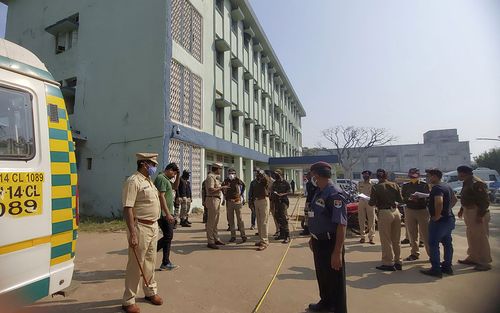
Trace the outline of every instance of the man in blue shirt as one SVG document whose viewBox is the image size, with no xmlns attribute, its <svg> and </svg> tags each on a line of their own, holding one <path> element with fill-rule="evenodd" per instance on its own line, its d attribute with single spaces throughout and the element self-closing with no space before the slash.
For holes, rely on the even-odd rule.
<svg viewBox="0 0 500 313">
<path fill-rule="evenodd" d="M 429 229 L 429 252 L 431 264 L 431 268 L 427 270 L 421 270 L 422 274 L 441 278 L 443 273 L 453 275 L 452 265 L 453 249 L 451 232 L 455 227 L 455 217 L 452 211 L 453 206 L 458 202 L 451 187 L 441 182 L 442 172 L 438 169 L 431 169 L 426 170 L 427 176 L 427 182 L 433 185 L 429 196 L 428 207 L 430 216 Z M 442 243 L 444 250 L 444 261 L 440 264 L 440 256 L 439 243 Z"/>
<path fill-rule="evenodd" d="M 308 215 L 309 219 L 308 221 L 311 238 L 309 242 L 310 247 L 314 255 L 314 261 L 316 273 L 321 299 L 318 303 L 309 305 L 309 311 L 316 312 L 332 311 L 338 313 L 347 313 L 346 294 L 346 286 L 344 252 L 344 242 L 347 222 L 346 199 L 341 189 L 333 185 L 331 178 L 331 167 L 328 163 L 322 162 L 317 162 L 311 166 L 311 180 L 314 185 L 318 187 L 311 201 Z"/>
</svg>

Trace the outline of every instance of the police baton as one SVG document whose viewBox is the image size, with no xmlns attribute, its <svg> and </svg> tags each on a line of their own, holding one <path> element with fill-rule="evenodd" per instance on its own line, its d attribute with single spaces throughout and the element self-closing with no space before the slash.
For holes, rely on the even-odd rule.
<svg viewBox="0 0 500 313">
<path fill-rule="evenodd" d="M 147 281 L 141 264 L 138 257 L 135 247 L 132 247 L 132 249 L 134 253 L 136 260 L 140 270 L 141 276 L 142 276 L 145 287 L 148 287 L 149 289 L 149 285 L 152 278 L 148 281 Z"/>
</svg>

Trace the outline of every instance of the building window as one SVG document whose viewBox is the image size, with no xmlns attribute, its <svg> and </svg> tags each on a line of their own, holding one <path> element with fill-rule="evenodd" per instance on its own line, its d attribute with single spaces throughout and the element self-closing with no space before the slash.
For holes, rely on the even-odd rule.
<svg viewBox="0 0 500 313">
<path fill-rule="evenodd" d="M 239 132 L 239 117 L 237 116 L 233 116 L 232 119 L 232 130 L 235 132 Z"/>
<path fill-rule="evenodd" d="M 254 89 L 254 101 L 258 101 L 258 89 Z"/>
<path fill-rule="evenodd" d="M 202 125 L 202 101 L 203 85 L 202 78 L 195 74 L 175 60 L 172 60 L 171 66 L 170 89 L 170 115 L 171 119 L 189 126 L 201 129 Z"/>
<path fill-rule="evenodd" d="M 250 136 L 250 124 L 245 124 L 245 129 L 244 134 L 246 138 L 249 138 Z"/>
<path fill-rule="evenodd" d="M 262 137 L 262 143 L 263 145 L 267 145 L 267 136 L 265 133 Z"/>
<path fill-rule="evenodd" d="M 216 0 L 216 8 L 219 12 L 219 13 L 223 14 L 224 8 L 224 0 Z"/>
<path fill-rule="evenodd" d="M 216 107 L 216 109 L 215 114 L 216 114 L 215 118 L 216 124 L 223 125 L 224 123 L 224 109 L 220 107 Z"/>
<path fill-rule="evenodd" d="M 231 22 L 231 28 L 233 32 L 237 33 L 238 27 L 238 21 L 233 19 Z"/>
<path fill-rule="evenodd" d="M 244 39 L 244 46 L 247 50 L 249 49 L 251 37 L 249 35 L 245 34 Z"/>
<path fill-rule="evenodd" d="M 17 91 L 0 87 L 0 118 L 0 159 L 10 159 L 27 160 L 32 159 L 35 155 L 35 147 L 34 134 L 32 98 L 30 94 L 26 92 Z"/>
<path fill-rule="evenodd" d="M 221 67 L 222 68 L 224 68 L 224 52 L 218 51 L 216 51 L 216 61 L 217 65 Z"/>
<path fill-rule="evenodd" d="M 191 54 L 194 58 L 200 62 L 202 62 L 203 31 L 203 17 L 193 6 L 188 0 L 172 0 L 172 19 L 171 26 L 173 39 Z"/>
<path fill-rule="evenodd" d="M 75 77 L 71 77 L 73 78 L 70 78 L 60 82 L 61 86 L 61 89 L 65 103 L 68 115 L 69 114 L 70 115 L 74 114 L 75 98 L 77 82 L 77 78 Z"/>
<path fill-rule="evenodd" d="M 259 142 L 259 136 L 260 138 L 259 133 L 259 129 L 255 128 L 254 131 L 254 140 L 257 142 Z"/>
<path fill-rule="evenodd" d="M 237 83 L 238 79 L 238 67 L 234 67 L 233 65 L 231 73 L 232 75 L 232 79 L 236 81 Z"/>
<path fill-rule="evenodd" d="M 244 91 L 248 93 L 250 88 L 250 80 L 244 80 Z"/>
</svg>

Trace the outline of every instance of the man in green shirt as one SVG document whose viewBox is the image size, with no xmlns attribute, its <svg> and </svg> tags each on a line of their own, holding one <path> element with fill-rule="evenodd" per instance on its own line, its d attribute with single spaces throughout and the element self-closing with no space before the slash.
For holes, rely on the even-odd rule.
<svg viewBox="0 0 500 313">
<path fill-rule="evenodd" d="M 172 270 L 178 267 L 170 261 L 170 254 L 171 244 L 173 237 L 173 229 L 175 220 L 173 216 L 174 210 L 174 197 L 175 199 L 174 191 L 178 189 L 180 176 L 179 173 L 179 169 L 176 163 L 171 163 L 166 166 L 165 170 L 156 177 L 154 183 L 159 192 L 161 211 L 161 216 L 158 222 L 164 236 L 158 241 L 157 247 L 157 251 L 163 249 L 163 254 L 162 263 L 159 270 Z M 176 177 L 173 187 L 170 180 L 175 177 Z"/>
</svg>

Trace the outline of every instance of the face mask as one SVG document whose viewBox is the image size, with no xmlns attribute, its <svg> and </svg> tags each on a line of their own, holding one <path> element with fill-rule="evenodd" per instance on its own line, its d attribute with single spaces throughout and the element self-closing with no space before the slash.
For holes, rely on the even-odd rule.
<svg viewBox="0 0 500 313">
<path fill-rule="evenodd" d="M 231 180 L 234 180 L 235 178 L 235 174 L 229 174 L 228 178 Z"/>
<path fill-rule="evenodd" d="M 148 171 L 148 175 L 151 177 L 156 173 L 157 169 L 157 167 L 156 166 L 152 167 L 154 166 L 149 166 L 147 170 Z"/>
<path fill-rule="evenodd" d="M 317 187 L 317 181 L 316 177 L 313 176 L 311 179 L 311 183 L 312 183 L 314 187 Z"/>
</svg>

